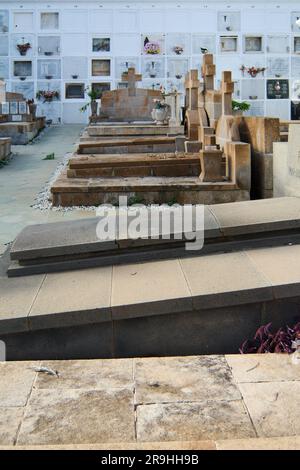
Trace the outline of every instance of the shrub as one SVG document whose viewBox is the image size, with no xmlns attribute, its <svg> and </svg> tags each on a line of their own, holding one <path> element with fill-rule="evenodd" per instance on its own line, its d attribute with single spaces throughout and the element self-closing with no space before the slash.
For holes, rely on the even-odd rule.
<svg viewBox="0 0 300 470">
<path fill-rule="evenodd" d="M 297 342 L 299 345 L 300 339 L 300 321 L 292 328 L 288 326 L 281 328 L 274 333 L 271 329 L 272 323 L 260 327 L 257 331 L 253 339 L 254 340 L 246 340 L 242 345 L 239 351 L 242 354 L 267 353 L 292 353 L 297 347 Z"/>
</svg>

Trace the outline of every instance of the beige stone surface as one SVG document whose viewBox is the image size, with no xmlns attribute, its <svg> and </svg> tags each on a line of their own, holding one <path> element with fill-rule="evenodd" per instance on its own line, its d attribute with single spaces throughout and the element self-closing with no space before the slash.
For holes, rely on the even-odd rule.
<svg viewBox="0 0 300 470">
<path fill-rule="evenodd" d="M 29 397 L 36 377 L 36 373 L 32 368 L 35 362 L 0 362 L 0 409 L 3 407 L 20 407 L 25 406 Z"/>
<path fill-rule="evenodd" d="M 112 298 L 112 312 L 113 318 L 120 318 L 121 315 L 143 316 L 146 312 L 151 313 L 155 313 L 155 308 L 159 307 L 160 313 L 162 313 L 164 304 L 167 312 L 173 312 L 182 308 L 191 309 L 192 306 L 190 292 L 178 260 L 169 260 L 136 264 L 132 264 L 113 267 Z M 143 303 L 143 307 L 142 312 L 139 304 Z M 126 312 L 123 307 L 127 305 Z"/>
<path fill-rule="evenodd" d="M 255 354 L 251 355 L 243 355 L 243 358 L 239 355 L 226 355 L 225 357 L 231 369 L 235 381 L 239 383 L 273 382 L 286 381 L 300 381 L 300 366 L 293 363 L 291 355 L 285 354 Z"/>
<path fill-rule="evenodd" d="M 199 402 L 205 400 L 228 401 L 241 399 L 241 395 L 237 387 L 233 382 L 230 370 L 223 356 L 204 356 L 201 357 L 148 358 L 135 360 L 135 381 L 136 393 L 135 402 L 139 404 L 178 402 Z"/>
<path fill-rule="evenodd" d="M 85 311 L 95 311 L 95 315 L 99 321 L 106 321 L 110 319 L 110 304 L 112 267 L 97 268 L 50 274 L 47 275 L 34 303 L 30 313 L 30 321 L 32 325 L 37 325 L 41 327 L 42 318 L 39 320 L 38 316 L 62 313 L 72 312 Z M 74 324 L 74 317 L 71 323 Z M 49 320 L 47 317 L 47 326 Z"/>
<path fill-rule="evenodd" d="M 10 408 L 0 407 L 0 441 L 1 445 L 13 445 L 16 439 L 18 430 L 20 426 L 23 416 L 24 412 L 24 408 Z"/>
<path fill-rule="evenodd" d="M 136 442 L 124 443 L 124 442 L 104 444 L 87 444 L 55 445 L 33 446 L 10 446 L 0 445 L 0 450 L 126 450 L 198 450 L 216 450 L 216 446 L 214 441 L 203 441 L 183 441 L 161 442 Z"/>
<path fill-rule="evenodd" d="M 55 390 L 37 390 L 32 393 L 30 401 L 27 407 L 25 417 L 22 423 L 17 443 L 21 445 L 38 444 L 65 444 L 111 442 L 131 442 L 135 439 L 134 430 L 133 393 L 130 389 L 88 390 L 76 389 L 60 390 L 59 393 Z"/>
<path fill-rule="evenodd" d="M 253 250 L 247 250 L 246 253 L 255 265 L 273 285 L 300 282 L 300 265 L 299 261 L 300 253 L 300 245 L 294 245 L 292 246 L 286 246 L 270 248 L 271 247 Z"/>
<path fill-rule="evenodd" d="M 38 275 L 34 276 L 10 279 L 6 277 L 0 277 L 0 320 L 4 319 L 8 319 L 15 322 L 16 330 L 19 326 L 22 330 L 27 327 L 27 322 L 26 318 L 35 299 L 44 278 L 44 275 Z"/>
<path fill-rule="evenodd" d="M 137 439 L 143 441 L 201 440 L 220 439 L 225 439 L 255 437 L 255 433 L 247 412 L 241 400 L 225 402 L 209 401 L 198 403 L 180 403 L 141 405 L 137 407 Z"/>
<path fill-rule="evenodd" d="M 250 383 L 244 383 L 239 385 L 243 398 L 259 437 L 274 437 L 300 435 L 300 409 L 298 399 L 300 395 L 300 381 L 293 382 Z"/>
<path fill-rule="evenodd" d="M 191 291 L 193 296 L 199 296 L 198 300 L 194 300 L 201 308 L 201 296 L 206 296 L 215 294 L 232 293 L 231 301 L 235 298 L 240 299 L 245 291 L 252 289 L 256 289 L 254 296 L 258 301 L 259 295 L 259 290 L 265 289 L 265 294 L 262 290 L 261 294 L 271 298 L 271 293 L 266 290 L 270 284 L 247 257 L 246 253 L 240 252 L 232 253 L 219 253 L 206 256 L 190 258 L 184 258 L 180 260 L 181 265 Z M 219 299 L 215 297 L 211 299 L 215 304 Z"/>
<path fill-rule="evenodd" d="M 78 360 L 56 361 L 43 361 L 42 365 L 50 368 L 58 372 L 58 377 L 45 374 L 39 372 L 36 382 L 35 387 L 39 389 L 53 389 L 57 390 L 66 389 L 88 389 L 93 390 L 128 387 L 133 386 L 133 359 L 120 359 L 118 360 Z"/>
<path fill-rule="evenodd" d="M 268 438 L 263 438 L 241 439 L 228 440 L 218 441 L 216 443 L 217 450 L 300 450 L 300 436 L 290 436 L 292 437 Z"/>
</svg>

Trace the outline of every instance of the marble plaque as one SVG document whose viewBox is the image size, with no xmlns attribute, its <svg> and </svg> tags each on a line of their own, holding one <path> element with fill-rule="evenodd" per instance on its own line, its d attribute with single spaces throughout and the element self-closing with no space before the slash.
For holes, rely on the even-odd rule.
<svg viewBox="0 0 300 470">
<path fill-rule="evenodd" d="M 296 11 L 298 12 L 292 12 L 291 17 L 291 28 L 293 32 L 300 32 L 300 26 L 297 25 L 296 22 L 300 17 L 300 11 Z"/>
<path fill-rule="evenodd" d="M 1 114 L 5 115 L 9 115 L 9 102 L 2 102 L 1 105 Z"/>
<path fill-rule="evenodd" d="M 165 52 L 165 35 L 163 34 L 142 34 L 141 43 L 141 51 L 142 55 L 151 56 L 159 55 L 163 55 Z"/>
<path fill-rule="evenodd" d="M 263 51 L 263 40 L 262 36 L 245 36 L 244 41 L 244 52 L 247 53 L 258 53 Z"/>
<path fill-rule="evenodd" d="M 291 99 L 294 100 L 300 100 L 300 80 L 294 80 L 292 84 L 292 89 L 291 93 L 292 93 Z"/>
<path fill-rule="evenodd" d="M 167 74 L 168 78 L 175 78 L 178 80 L 184 80 L 185 76 L 187 73 L 189 69 L 189 60 L 187 59 L 168 59 L 167 70 Z"/>
<path fill-rule="evenodd" d="M 18 104 L 19 114 L 27 114 L 27 105 L 26 101 L 20 101 Z"/>
<path fill-rule="evenodd" d="M 23 34 L 14 34 L 10 36 L 10 53 L 13 57 L 18 56 L 20 56 L 20 54 L 17 46 L 20 44 L 29 43 L 32 47 L 26 51 L 26 57 L 32 57 L 34 52 L 35 36 L 31 34 L 27 34 L 25 33 Z"/>
<path fill-rule="evenodd" d="M 6 35 L 2 35 L 0 39 L 0 56 L 8 56 L 8 36 Z"/>
<path fill-rule="evenodd" d="M 183 34 L 169 33 L 166 37 L 166 51 L 168 55 L 180 56 L 183 55 L 190 55 L 190 38 L 188 34 Z"/>
<path fill-rule="evenodd" d="M 66 88 L 65 95 L 66 99 L 84 99 L 85 95 L 85 85 L 82 83 L 72 83 L 64 85 L 66 86 Z"/>
<path fill-rule="evenodd" d="M 159 59 L 152 60 L 144 59 L 142 62 L 142 74 L 144 79 L 150 78 L 154 79 L 155 78 L 162 78 L 165 76 L 164 61 L 165 60 Z"/>
<path fill-rule="evenodd" d="M 288 99 L 289 97 L 289 80 L 267 80 L 267 98 L 270 99 Z"/>
<path fill-rule="evenodd" d="M 111 89 L 111 85 L 110 82 L 94 82 L 96 83 L 92 83 L 92 90 L 96 92 L 99 98 L 100 99 L 101 99 L 103 92 L 112 90 Z"/>
<path fill-rule="evenodd" d="M 4 58 L 0 58 L 0 77 L 4 79 L 10 78 L 9 77 L 9 63 L 8 59 Z"/>
<path fill-rule="evenodd" d="M 235 12 L 222 11 L 218 12 L 218 31 L 240 31 L 241 27 L 241 16 L 240 12 Z"/>
<path fill-rule="evenodd" d="M 9 103 L 9 113 L 12 114 L 18 114 L 18 102 L 13 102 L 13 101 Z"/>
<path fill-rule="evenodd" d="M 14 122 L 22 122 L 22 115 L 18 114 L 16 115 L 12 115 L 11 119 L 13 123 Z"/>
<path fill-rule="evenodd" d="M 299 78 L 300 76 L 300 57 L 292 57 L 291 64 L 291 76 L 294 78 Z"/>
<path fill-rule="evenodd" d="M 194 34 L 192 37 L 192 52 L 194 55 L 198 55 L 202 54 L 202 49 L 203 51 L 207 50 L 210 53 L 215 53 L 216 51 L 216 37 L 213 35 L 208 35 Z"/>
<path fill-rule="evenodd" d="M 237 52 L 238 50 L 238 37 L 221 36 L 220 39 L 220 52 L 223 53 L 228 53 Z"/>
<path fill-rule="evenodd" d="M 294 53 L 299 54 L 300 54 L 300 36 L 296 36 L 295 38 L 294 36 Z"/>
<path fill-rule="evenodd" d="M 299 129 L 297 124 L 290 124 L 289 128 L 288 145 L 288 161 L 289 171 L 290 175 L 300 177 L 300 136 Z"/>
<path fill-rule="evenodd" d="M 245 113 L 245 115 L 252 116 L 264 116 L 264 101 L 252 101 L 251 104 L 250 110 Z"/>
<path fill-rule="evenodd" d="M 15 77 L 25 77 L 32 76 L 32 62 L 30 61 L 14 61 L 14 69 L 13 67 Z"/>
<path fill-rule="evenodd" d="M 267 52 L 270 53 L 285 54 L 290 52 L 290 37 L 286 35 L 269 35 L 267 38 Z"/>
<path fill-rule="evenodd" d="M 130 68 L 135 68 L 137 74 L 139 70 L 139 63 L 137 58 L 133 57 L 123 58 L 116 58 L 115 63 L 115 78 L 120 79 L 123 73 L 127 72 L 129 67 Z"/>
<path fill-rule="evenodd" d="M 27 81 L 20 81 L 12 82 L 12 91 L 17 93 L 21 93 L 27 100 L 29 99 L 33 99 L 34 97 L 34 83 L 30 81 L 30 82 L 26 80 Z"/>
<path fill-rule="evenodd" d="M 37 70 L 38 79 L 60 79 L 61 77 L 61 61 L 59 60 L 48 59 L 50 60 L 42 59 L 44 60 L 41 59 L 37 61 L 38 71 Z"/>
<path fill-rule="evenodd" d="M 59 27 L 59 13 L 57 12 L 42 12 L 40 18 L 40 29 L 43 30 L 57 30 Z"/>
<path fill-rule="evenodd" d="M 0 33 L 5 33 L 9 31 L 9 14 L 8 10 L 0 10 Z"/>
<path fill-rule="evenodd" d="M 300 120 L 300 102 L 292 101 L 291 104 L 291 119 L 294 120 Z"/>
<path fill-rule="evenodd" d="M 289 76 L 289 58 L 287 57 L 268 57 L 267 62 L 267 76 L 270 77 L 275 77 L 277 78 Z"/>
<path fill-rule="evenodd" d="M 60 53 L 60 37 L 58 36 L 39 36 L 38 39 L 38 54 L 41 55 L 46 56 L 59 55 Z"/>
<path fill-rule="evenodd" d="M 95 59 L 93 60 L 92 61 L 92 76 L 110 76 L 111 74 L 111 61 L 107 59 Z"/>
</svg>

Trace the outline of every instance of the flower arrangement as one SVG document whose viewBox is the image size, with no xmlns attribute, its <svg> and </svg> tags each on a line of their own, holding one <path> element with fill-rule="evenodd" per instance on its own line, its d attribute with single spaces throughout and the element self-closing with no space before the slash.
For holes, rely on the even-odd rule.
<svg viewBox="0 0 300 470">
<path fill-rule="evenodd" d="M 30 48 L 31 50 L 31 45 L 28 41 L 27 43 L 20 44 L 16 44 L 18 45 L 16 46 L 21 56 L 22 55 L 26 55 L 27 52 Z"/>
<path fill-rule="evenodd" d="M 161 45 L 157 42 L 153 41 L 149 41 L 149 40 L 146 36 L 144 43 L 144 52 L 147 54 L 152 55 L 156 55 L 161 53 L 160 46 Z"/>
<path fill-rule="evenodd" d="M 164 99 L 154 99 L 154 109 L 166 109 L 168 106 L 166 102 L 165 103 Z"/>
<path fill-rule="evenodd" d="M 250 104 L 244 101 L 242 102 L 233 100 L 232 103 L 232 110 L 235 111 L 240 111 L 244 112 L 249 110 L 251 106 Z"/>
<path fill-rule="evenodd" d="M 173 51 L 176 53 L 174 54 L 180 55 L 184 52 L 184 48 L 181 46 L 175 46 L 173 49 Z"/>
<path fill-rule="evenodd" d="M 39 90 L 36 95 L 36 97 L 39 101 L 41 99 L 45 100 L 42 102 L 52 102 L 54 98 L 55 99 L 59 99 L 60 94 L 59 93 L 58 91 L 43 90 Z"/>
<path fill-rule="evenodd" d="M 243 74 L 246 72 L 253 78 L 255 78 L 259 73 L 263 73 L 266 69 L 266 67 L 257 67 L 253 66 L 251 67 L 247 67 L 244 65 L 242 65 L 240 69 Z"/>
</svg>

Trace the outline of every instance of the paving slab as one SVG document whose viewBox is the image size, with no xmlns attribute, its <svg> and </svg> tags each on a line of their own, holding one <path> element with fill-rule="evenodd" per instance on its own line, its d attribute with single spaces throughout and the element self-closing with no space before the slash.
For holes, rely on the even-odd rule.
<svg viewBox="0 0 300 470">
<path fill-rule="evenodd" d="M 300 436 L 290 436 L 292 437 L 268 438 L 261 438 L 243 439 L 225 440 L 217 441 L 216 444 L 217 450 L 300 450 Z"/>
<path fill-rule="evenodd" d="M 137 407 L 137 437 L 138 441 L 154 441 L 199 440 L 244 438 L 255 437 L 255 432 L 242 400 L 225 402 L 209 401 L 198 403 L 183 403 L 161 404 L 142 405 Z"/>
<path fill-rule="evenodd" d="M 68 326 L 73 326 L 84 323 L 103 322 L 111 320 L 110 304 L 111 300 L 111 289 L 112 267 L 104 267 L 102 268 L 97 268 L 51 274 L 47 274 L 29 314 L 30 329 L 35 329 L 50 328 Z"/>
<path fill-rule="evenodd" d="M 40 389 L 53 389 L 57 390 L 66 389 L 86 389 L 95 390 L 116 388 L 133 387 L 133 359 L 121 359 L 119 360 L 85 360 L 53 361 L 42 361 L 42 365 L 58 372 L 58 377 L 45 374 L 39 373 L 35 384 L 35 388 Z"/>
<path fill-rule="evenodd" d="M 219 222 L 222 232 L 226 235 L 248 234 L 252 232 L 291 229 L 298 229 L 300 226 L 300 199 L 295 197 L 284 197 L 280 198 L 275 198 L 238 202 L 223 204 L 217 204 L 209 207 Z"/>
<path fill-rule="evenodd" d="M 272 284 L 275 298 L 299 296 L 300 292 L 300 265 L 299 261 L 300 253 L 300 245 L 294 245 L 292 246 L 285 246 L 274 248 L 263 248 L 255 250 L 247 250 L 246 254 L 256 267 L 269 281 Z"/>
<path fill-rule="evenodd" d="M 136 450 L 209 450 L 216 450 L 216 446 L 214 441 L 203 441 L 183 441 L 161 442 L 136 442 L 124 443 L 124 442 L 100 444 L 77 444 L 65 445 L 21 446 L 0 445 L 0 450 L 94 450 L 92 451 L 101 450 L 106 450 L 110 451 L 115 450 L 123 451 Z"/>
<path fill-rule="evenodd" d="M 204 357 L 160 358 L 153 358 L 137 359 L 135 362 L 135 381 L 136 393 L 135 400 L 137 404 L 180 402 L 197 402 L 205 400 L 228 401 L 237 400 L 241 398 L 240 392 L 234 382 L 229 368 L 224 357 L 218 356 L 204 356 Z"/>
<path fill-rule="evenodd" d="M 18 431 L 21 424 L 24 412 L 24 408 L 12 408 L 0 407 L 0 439 L 1 445 L 13 445 L 16 440 Z"/>
<path fill-rule="evenodd" d="M 36 377 L 36 373 L 32 367 L 37 363 L 23 361 L 25 362 L 9 362 L 11 363 L 0 362 L 0 374 L 1 378 L 0 385 L 0 411 L 2 407 L 20 407 L 25 406 L 29 397 Z"/>
<path fill-rule="evenodd" d="M 113 267 L 112 294 L 112 317 L 114 320 L 124 318 L 166 313 L 183 311 L 192 309 L 192 304 L 191 295 L 178 260 L 167 260 L 136 264 L 131 264 Z"/>
<path fill-rule="evenodd" d="M 38 444 L 60 444 L 112 442 L 131 442 L 135 439 L 134 430 L 133 392 L 128 389 L 91 390 L 73 389 L 61 389 L 58 394 L 56 389 L 51 390 L 33 390 L 30 401 L 26 409 L 26 413 L 20 429 L 17 444 L 21 445 Z"/>
<path fill-rule="evenodd" d="M 190 258 L 181 258 L 180 262 L 186 279 L 192 294 L 194 308 L 199 309 L 211 308 L 223 306 L 271 300 L 272 298 L 272 291 L 270 283 L 251 262 L 243 252 L 237 252 L 235 253 L 222 253 Z"/>
<path fill-rule="evenodd" d="M 274 437 L 300 435 L 300 411 L 299 404 L 296 398 L 300 393 L 300 381 L 293 382 L 281 382 L 259 383 L 243 383 L 239 385 L 243 398 L 251 417 L 253 423 L 259 437 Z"/>
<path fill-rule="evenodd" d="M 231 369 L 235 382 L 242 383 L 292 381 L 300 381 L 300 369 L 299 365 L 294 363 L 292 359 L 292 355 L 284 354 L 250 354 L 248 355 L 243 355 L 243 359 L 238 355 L 225 355 L 226 359 Z"/>
<path fill-rule="evenodd" d="M 4 334 L 7 332 L 17 332 L 27 330 L 28 326 L 27 317 L 33 304 L 45 276 L 46 275 L 36 275 L 21 278 L 19 279 L 9 279 L 5 277 L 0 277 L 0 333 Z"/>
</svg>

